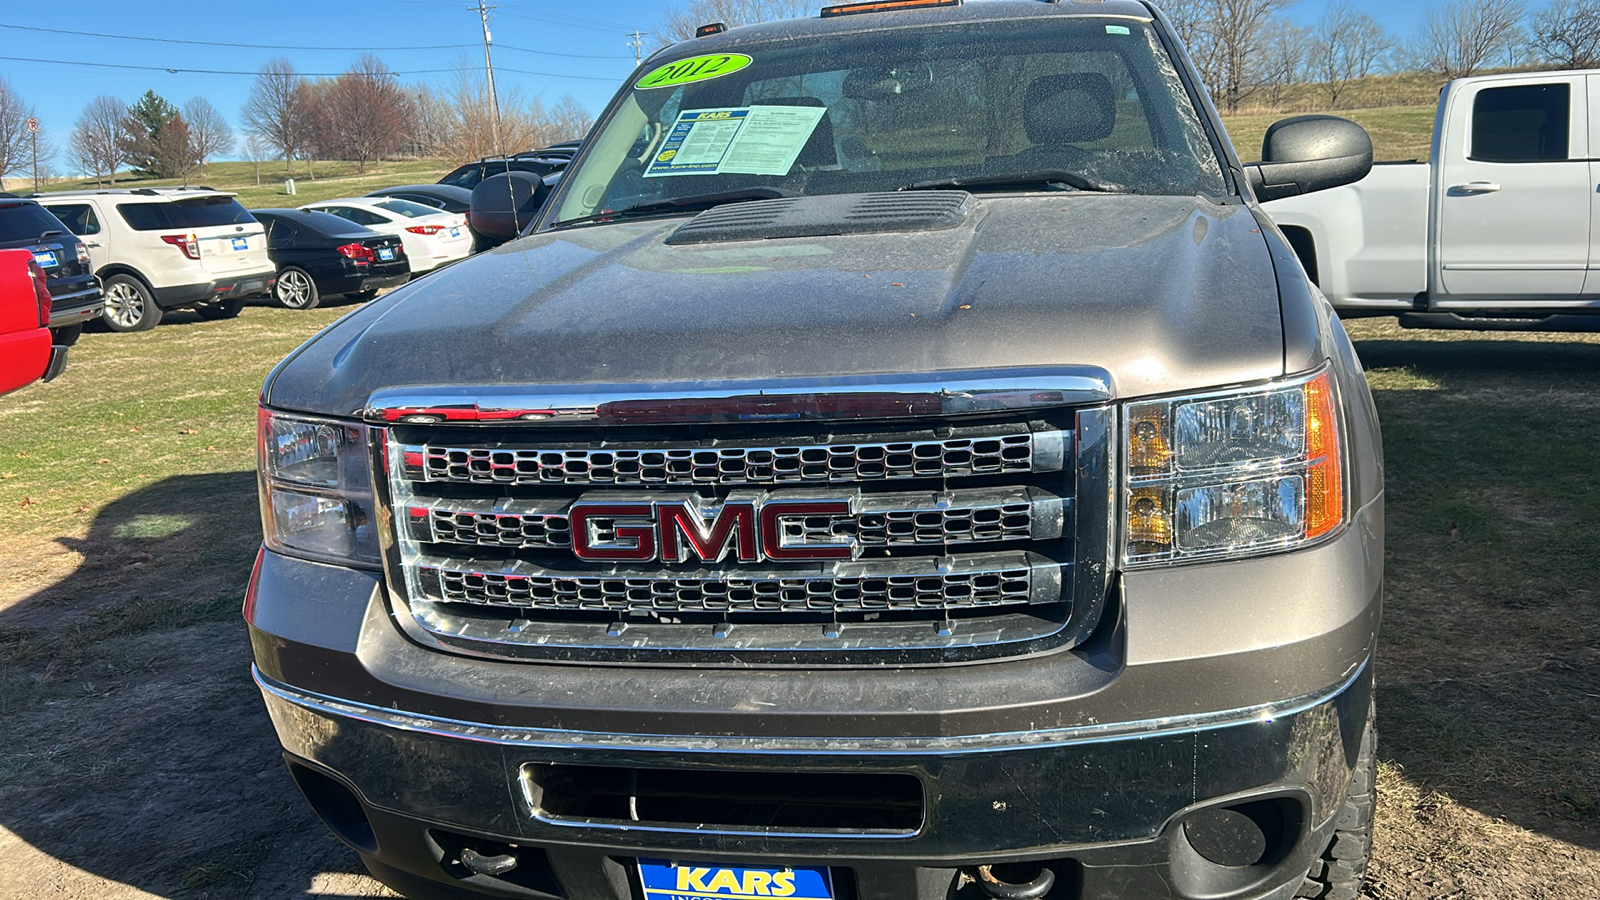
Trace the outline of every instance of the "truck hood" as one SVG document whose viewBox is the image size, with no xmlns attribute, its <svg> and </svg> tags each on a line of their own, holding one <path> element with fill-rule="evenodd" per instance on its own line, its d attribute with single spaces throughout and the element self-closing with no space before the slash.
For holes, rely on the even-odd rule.
<svg viewBox="0 0 1600 900">
<path fill-rule="evenodd" d="M 683 244 L 664 243 L 686 220 L 677 218 L 577 227 L 529 236 L 431 275 L 357 310 L 308 342 L 270 377 L 263 397 L 276 408 L 346 416 L 363 408 L 376 390 L 412 386 L 631 384 L 886 374 L 936 374 L 954 370 L 1091 365 L 1107 371 L 1115 395 L 1129 397 L 1245 382 L 1283 375 L 1283 329 L 1273 266 L 1258 224 L 1245 207 L 1213 204 L 1201 198 L 1066 194 L 1023 197 L 980 197 L 973 213 L 958 227 L 932 231 Z"/>
</svg>

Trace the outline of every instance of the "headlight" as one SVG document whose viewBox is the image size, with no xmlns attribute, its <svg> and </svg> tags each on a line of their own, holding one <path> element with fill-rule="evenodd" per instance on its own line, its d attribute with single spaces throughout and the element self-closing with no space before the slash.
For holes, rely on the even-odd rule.
<svg viewBox="0 0 1600 900">
<path fill-rule="evenodd" d="M 1259 388 L 1131 403 L 1124 418 L 1123 563 L 1129 567 L 1248 555 L 1294 547 L 1330 535 L 1343 521 L 1342 467 L 1337 409 L 1330 373 L 1324 371 Z"/>
<path fill-rule="evenodd" d="M 365 426 L 284 414 L 261 409 L 258 415 L 258 466 L 265 545 L 277 552 L 331 562 L 377 565 L 380 560 L 375 528 L 371 467 Z"/>
</svg>

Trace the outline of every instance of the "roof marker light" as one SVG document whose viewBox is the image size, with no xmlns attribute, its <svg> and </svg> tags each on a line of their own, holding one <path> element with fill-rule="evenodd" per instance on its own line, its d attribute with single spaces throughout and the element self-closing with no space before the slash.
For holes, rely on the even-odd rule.
<svg viewBox="0 0 1600 900">
<path fill-rule="evenodd" d="M 727 30 L 727 26 L 721 22 L 716 22 L 712 23 L 704 24 L 696 28 L 695 33 L 696 38 L 706 37 L 722 33 Z"/>
</svg>

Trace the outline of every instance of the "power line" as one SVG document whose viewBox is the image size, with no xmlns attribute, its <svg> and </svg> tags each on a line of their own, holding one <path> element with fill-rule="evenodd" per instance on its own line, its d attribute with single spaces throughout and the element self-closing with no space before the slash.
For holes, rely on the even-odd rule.
<svg viewBox="0 0 1600 900">
<path fill-rule="evenodd" d="M 171 74 L 198 74 L 256 76 L 260 70 L 222 70 L 102 63 L 79 60 L 63 60 L 0 56 L 0 60 L 8 61 L 82 67 L 91 67 L 163 72 Z M 502 69 L 509 72 L 536 76 L 617 83 L 620 78 L 573 75 L 565 73 L 553 73 L 514 69 Z M 395 71 L 393 75 L 412 75 L 452 73 L 459 70 L 454 68 L 441 69 L 426 69 Z M 298 77 L 337 77 L 347 73 L 343 72 L 294 72 Z"/>
<path fill-rule="evenodd" d="M 241 44 L 234 42 L 220 42 L 140 36 L 124 35 L 0 23 L 0 28 L 59 34 L 124 40 L 241 49 Z M 474 44 L 461 44 L 418 46 L 400 46 L 377 48 L 363 48 L 261 44 L 251 43 L 250 47 L 256 49 L 271 49 L 313 51 L 370 52 L 438 50 L 474 48 Z"/>
<path fill-rule="evenodd" d="M 614 55 L 584 55 L 542 50 L 538 50 L 502 43 L 494 45 L 502 49 L 535 54 L 578 59 L 613 60 L 625 60 L 629 57 Z"/>
</svg>

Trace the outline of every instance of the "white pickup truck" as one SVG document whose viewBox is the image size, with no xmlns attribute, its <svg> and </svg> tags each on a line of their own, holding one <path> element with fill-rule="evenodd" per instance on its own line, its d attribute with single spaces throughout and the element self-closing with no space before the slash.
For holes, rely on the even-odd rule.
<svg viewBox="0 0 1600 900">
<path fill-rule="evenodd" d="M 1342 315 L 1399 315 L 1404 325 L 1442 327 L 1542 327 L 1575 321 L 1569 314 L 1595 315 L 1588 328 L 1600 328 L 1600 69 L 1479 76 L 1452 81 L 1441 91 L 1429 162 L 1379 163 L 1356 184 L 1264 203 L 1313 278 Z"/>
</svg>

